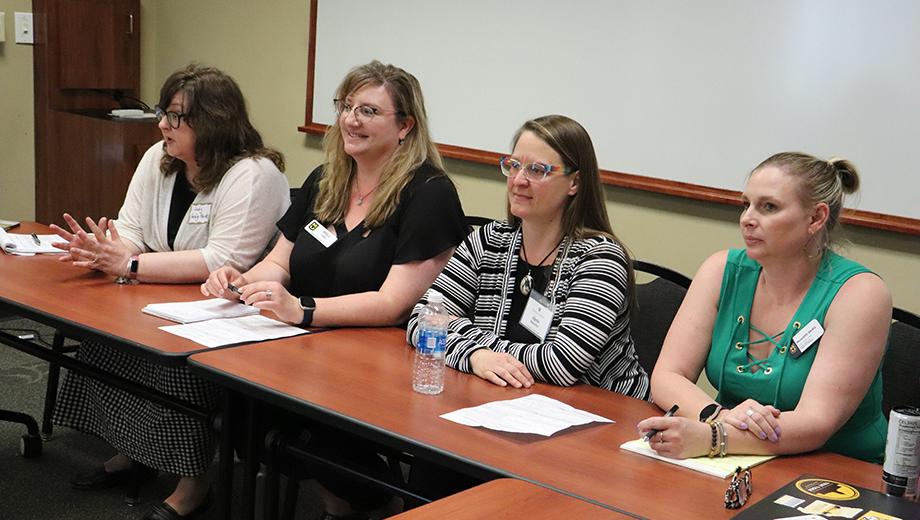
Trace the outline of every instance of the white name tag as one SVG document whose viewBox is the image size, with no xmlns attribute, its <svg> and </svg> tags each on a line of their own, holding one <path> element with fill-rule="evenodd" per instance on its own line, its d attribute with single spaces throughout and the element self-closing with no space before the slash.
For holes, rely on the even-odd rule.
<svg viewBox="0 0 920 520">
<path fill-rule="evenodd" d="M 807 324 L 797 333 L 793 337 L 793 342 L 800 352 L 803 352 L 818 340 L 823 335 L 824 330 L 820 323 L 815 318 Z"/>
<path fill-rule="evenodd" d="M 333 244 L 337 239 L 336 235 L 331 232 L 319 222 L 314 219 L 306 225 L 304 229 L 312 236 L 327 248 Z"/>
<path fill-rule="evenodd" d="M 211 209 L 211 203 L 197 203 L 190 206 L 189 217 L 188 224 L 204 224 L 208 223 Z"/>
<path fill-rule="evenodd" d="M 520 325 L 533 334 L 543 342 L 547 335 L 551 325 L 553 314 L 553 302 L 535 290 L 532 290 L 526 304 L 520 320 Z"/>
</svg>

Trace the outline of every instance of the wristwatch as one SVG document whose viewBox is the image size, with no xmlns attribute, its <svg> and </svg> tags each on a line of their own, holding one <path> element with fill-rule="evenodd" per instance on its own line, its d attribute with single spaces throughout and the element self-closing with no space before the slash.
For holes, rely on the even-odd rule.
<svg viewBox="0 0 920 520">
<path fill-rule="evenodd" d="M 717 403 L 711 403 L 702 409 L 699 415 L 699 422 L 709 423 L 715 420 L 718 415 L 724 408 L 723 406 Z"/>
<path fill-rule="evenodd" d="M 136 280 L 137 278 L 139 263 L 139 255 L 134 255 L 130 257 L 126 271 L 126 277 L 130 280 Z"/>
<path fill-rule="evenodd" d="M 315 308 L 315 302 L 314 298 L 307 296 L 303 296 L 299 298 L 299 304 L 304 313 L 303 319 L 299 325 L 301 327 L 308 327 L 312 323 L 313 315 Z"/>
</svg>

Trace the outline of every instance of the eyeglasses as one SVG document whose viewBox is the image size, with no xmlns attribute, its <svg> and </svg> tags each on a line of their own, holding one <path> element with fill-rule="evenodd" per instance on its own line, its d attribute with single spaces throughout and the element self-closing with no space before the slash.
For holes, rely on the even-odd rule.
<svg viewBox="0 0 920 520">
<path fill-rule="evenodd" d="M 405 114 L 401 111 L 385 111 L 369 105 L 361 105 L 353 106 L 345 100 L 339 99 L 333 99 L 334 108 L 338 116 L 347 115 L 354 113 L 355 117 L 359 122 L 366 123 L 373 119 L 376 115 Z"/>
<path fill-rule="evenodd" d="M 534 182 L 539 182 L 543 180 L 552 172 L 560 171 L 565 175 L 572 173 L 577 169 L 553 165 L 549 165 L 537 162 L 530 163 L 525 165 L 519 161 L 508 156 L 502 156 L 499 162 L 503 175 L 510 178 L 515 176 L 522 171 L 527 179 Z"/>
<path fill-rule="evenodd" d="M 752 476 L 750 468 L 743 470 L 739 466 L 734 473 L 732 479 L 724 496 L 724 504 L 727 509 L 738 509 L 743 507 L 752 493 Z"/>
<path fill-rule="evenodd" d="M 155 107 L 155 115 L 158 122 L 160 122 L 165 116 L 168 124 L 172 129 L 177 129 L 180 127 L 181 121 L 184 117 L 188 122 L 187 115 L 189 114 L 170 111 L 165 111 L 159 107 Z"/>
</svg>

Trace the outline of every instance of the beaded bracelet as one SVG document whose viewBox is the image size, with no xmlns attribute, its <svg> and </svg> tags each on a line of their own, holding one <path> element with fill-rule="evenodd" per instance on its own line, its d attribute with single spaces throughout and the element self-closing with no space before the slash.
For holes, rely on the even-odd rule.
<svg viewBox="0 0 920 520">
<path fill-rule="evenodd" d="M 710 450 L 708 455 L 709 459 L 714 457 L 718 451 L 718 434 L 717 427 L 715 421 L 713 421 L 708 423 L 711 429 L 711 443 Z"/>
</svg>

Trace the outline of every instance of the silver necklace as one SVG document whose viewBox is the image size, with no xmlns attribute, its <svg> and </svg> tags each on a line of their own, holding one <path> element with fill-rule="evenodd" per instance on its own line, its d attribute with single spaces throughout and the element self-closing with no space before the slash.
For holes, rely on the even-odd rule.
<svg viewBox="0 0 920 520">
<path fill-rule="evenodd" d="M 526 248 L 524 242 L 523 229 L 521 232 L 521 248 L 525 263 L 527 266 L 527 272 L 520 282 L 519 287 L 520 293 L 527 297 L 533 289 L 533 278 L 531 272 L 531 266 L 527 258 Z M 536 267 L 542 267 L 546 260 L 551 256 L 553 252 L 557 251 L 564 239 L 564 234 L 557 245 L 546 254 Z"/>
</svg>

